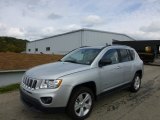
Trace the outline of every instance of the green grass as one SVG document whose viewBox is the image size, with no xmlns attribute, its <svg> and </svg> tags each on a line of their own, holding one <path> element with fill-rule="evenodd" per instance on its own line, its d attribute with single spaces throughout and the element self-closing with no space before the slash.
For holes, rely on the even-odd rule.
<svg viewBox="0 0 160 120">
<path fill-rule="evenodd" d="M 15 83 L 17 84 L 13 84 L 5 86 L 0 87 L 0 94 L 5 93 L 19 89 L 20 85 L 19 83 Z"/>
</svg>

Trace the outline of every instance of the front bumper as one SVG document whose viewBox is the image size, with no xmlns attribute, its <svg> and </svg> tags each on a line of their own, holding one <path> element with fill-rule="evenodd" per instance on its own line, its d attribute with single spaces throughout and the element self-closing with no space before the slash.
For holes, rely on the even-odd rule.
<svg viewBox="0 0 160 120">
<path fill-rule="evenodd" d="M 42 105 L 40 101 L 32 97 L 31 97 L 25 93 L 21 88 L 20 90 L 20 97 L 23 103 L 29 107 L 31 107 L 44 112 L 61 112 L 65 111 L 65 107 L 46 107 Z"/>
<path fill-rule="evenodd" d="M 61 86 L 60 88 L 56 89 L 37 89 L 33 90 L 29 89 L 21 84 L 20 89 L 20 96 L 22 101 L 29 106 L 31 106 L 42 111 L 48 111 L 52 110 L 54 111 L 58 110 L 59 112 L 59 108 L 61 110 L 65 109 L 65 108 L 67 105 L 69 99 L 71 87 L 67 86 Z M 52 99 L 51 103 L 47 104 L 45 104 L 42 100 L 43 97 L 51 97 Z"/>
</svg>

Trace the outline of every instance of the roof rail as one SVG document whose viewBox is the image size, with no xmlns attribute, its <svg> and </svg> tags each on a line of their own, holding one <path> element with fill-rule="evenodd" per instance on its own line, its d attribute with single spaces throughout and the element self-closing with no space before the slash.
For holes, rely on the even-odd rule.
<svg viewBox="0 0 160 120">
<path fill-rule="evenodd" d="M 92 46 L 80 46 L 82 47 L 78 47 L 81 48 L 90 47 Z"/>
<path fill-rule="evenodd" d="M 110 44 L 106 43 L 106 46 L 112 46 Z"/>
</svg>

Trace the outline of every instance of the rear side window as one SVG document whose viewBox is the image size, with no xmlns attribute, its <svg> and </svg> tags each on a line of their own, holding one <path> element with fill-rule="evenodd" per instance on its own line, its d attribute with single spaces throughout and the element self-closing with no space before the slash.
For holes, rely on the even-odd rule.
<svg viewBox="0 0 160 120">
<path fill-rule="evenodd" d="M 130 61 L 132 60 L 131 56 L 128 50 L 126 49 L 121 49 L 119 50 L 120 56 L 120 58 L 121 62 L 125 62 Z"/>
</svg>

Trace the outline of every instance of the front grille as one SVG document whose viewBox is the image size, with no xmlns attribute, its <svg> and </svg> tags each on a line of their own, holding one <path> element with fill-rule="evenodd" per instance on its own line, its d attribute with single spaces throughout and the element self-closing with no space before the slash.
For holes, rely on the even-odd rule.
<svg viewBox="0 0 160 120">
<path fill-rule="evenodd" d="M 32 89 L 36 89 L 38 81 L 39 80 L 36 80 L 32 78 L 25 76 L 23 79 L 23 83 L 25 86 L 26 87 Z"/>
</svg>

